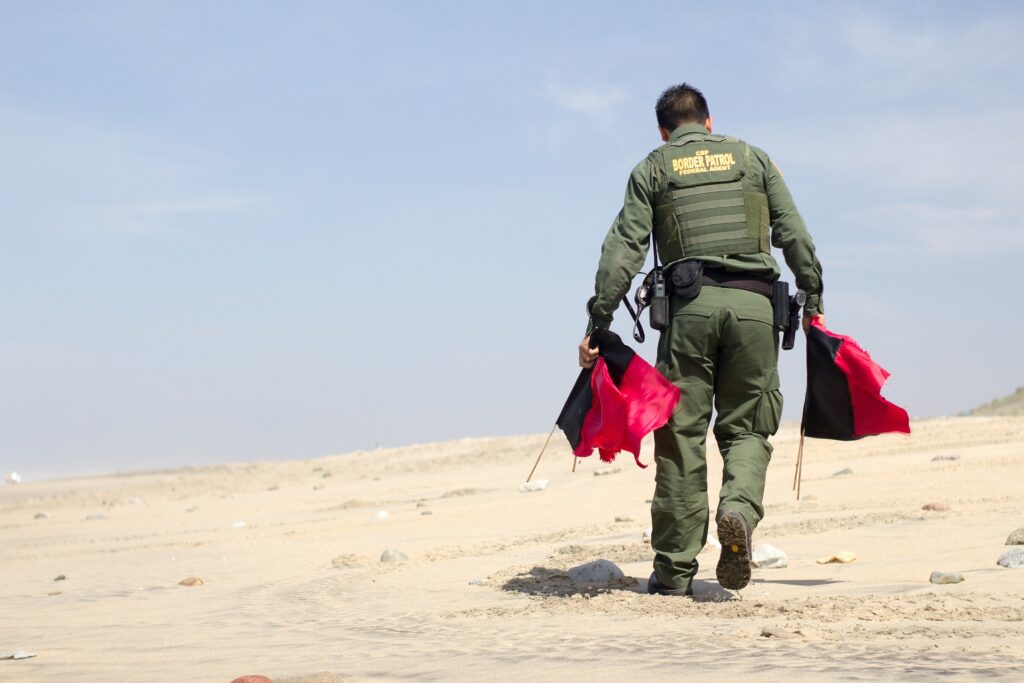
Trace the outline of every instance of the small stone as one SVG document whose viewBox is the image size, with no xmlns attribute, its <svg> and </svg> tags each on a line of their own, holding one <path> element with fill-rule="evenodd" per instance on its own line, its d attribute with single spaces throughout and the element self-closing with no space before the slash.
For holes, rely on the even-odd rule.
<svg viewBox="0 0 1024 683">
<path fill-rule="evenodd" d="M 645 504 L 651 504 L 653 503 L 653 499 L 646 499 L 645 502 Z"/>
<path fill-rule="evenodd" d="M 788 558 L 785 552 L 766 543 L 756 545 L 752 555 L 751 562 L 754 567 L 766 569 L 780 569 L 788 566 Z"/>
<path fill-rule="evenodd" d="M 60 574 L 53 579 L 53 581 L 65 581 L 66 579 L 66 575 L 62 574 Z"/>
<path fill-rule="evenodd" d="M 421 500 L 416 503 L 416 507 L 418 508 L 422 508 L 427 506 L 427 505 L 426 501 Z"/>
<path fill-rule="evenodd" d="M 949 511 L 950 507 L 946 504 L 942 503 L 928 503 L 923 505 L 921 509 L 925 511 L 931 511 L 940 512 Z"/>
<path fill-rule="evenodd" d="M 854 553 L 848 551 L 844 551 L 833 555 L 820 558 L 815 561 L 819 564 L 840 563 L 853 563 L 857 558 Z"/>
<path fill-rule="evenodd" d="M 332 472 L 328 471 L 324 471 L 321 478 L 325 478 L 324 479 L 333 477 L 333 476 Z"/>
<path fill-rule="evenodd" d="M 425 510 L 420 512 L 421 516 L 430 516 L 433 514 L 431 510 Z"/>
<path fill-rule="evenodd" d="M 280 487 L 277 485 L 273 485 L 268 487 L 267 487 L 266 491 L 269 492 L 277 491 Z"/>
<path fill-rule="evenodd" d="M 231 683 L 273 683 L 272 679 L 261 675 L 245 675 L 232 680 Z"/>
<path fill-rule="evenodd" d="M 187 508 L 184 512 L 189 513 L 196 512 L 199 508 L 198 506 L 194 506 L 189 508 Z"/>
<path fill-rule="evenodd" d="M 635 521 L 633 517 L 624 515 L 620 515 L 615 517 L 615 523 L 626 523 Z"/>
<path fill-rule="evenodd" d="M 1024 568 L 1024 547 L 1015 546 L 1004 552 L 997 562 L 998 565 L 1008 568 Z"/>
<path fill-rule="evenodd" d="M 624 577 L 622 570 L 616 564 L 604 559 L 598 559 L 569 569 L 568 574 L 571 581 L 578 584 L 604 585 L 610 581 Z"/>
<path fill-rule="evenodd" d="M 474 586 L 481 586 L 486 585 L 486 581 L 482 579 L 473 579 L 469 580 L 468 584 Z"/>
<path fill-rule="evenodd" d="M 850 468 L 845 468 L 836 472 L 831 476 L 836 477 L 848 476 L 853 475 L 853 470 Z"/>
<path fill-rule="evenodd" d="M 960 456 L 955 454 L 941 454 L 934 456 L 931 460 L 932 462 L 955 461 L 960 460 Z"/>
<path fill-rule="evenodd" d="M 1019 528 L 1012 532 L 1008 537 L 1006 541 L 1005 545 L 1024 545 L 1024 528 Z"/>
<path fill-rule="evenodd" d="M 520 485 L 518 490 L 522 493 L 533 492 L 537 492 L 545 490 L 549 484 L 549 480 L 537 480 L 530 482 L 525 482 Z"/>
<path fill-rule="evenodd" d="M 34 519 L 46 519 L 50 518 L 50 516 L 48 512 L 39 512 L 34 515 Z"/>
<path fill-rule="evenodd" d="M 237 521 L 232 524 L 232 528 L 237 529 L 243 529 L 247 528 L 247 523 L 244 521 Z"/>
<path fill-rule="evenodd" d="M 652 527 L 648 527 L 643 531 L 642 542 L 646 544 L 650 544 L 652 536 Z"/>
<path fill-rule="evenodd" d="M 621 467 L 609 466 L 596 468 L 593 472 L 593 476 L 605 476 L 618 473 L 621 471 Z"/>
<path fill-rule="evenodd" d="M 384 551 L 383 552 L 380 558 L 380 562 L 384 563 L 395 564 L 405 562 L 409 559 L 405 554 L 398 550 L 389 548 Z"/>
<path fill-rule="evenodd" d="M 199 577 L 190 577 L 182 580 L 178 582 L 179 585 L 184 586 L 199 586 L 204 585 L 205 582 Z"/>
<path fill-rule="evenodd" d="M 51 597 L 53 596 L 57 596 L 62 594 L 62 591 L 52 591 L 47 593 L 47 595 Z"/>
<path fill-rule="evenodd" d="M 955 584 L 965 581 L 964 577 L 962 573 L 933 571 L 930 576 L 929 583 L 936 584 Z"/>
<path fill-rule="evenodd" d="M 374 519 L 378 521 L 384 521 L 389 519 L 389 515 L 388 511 L 384 510 L 377 510 L 374 515 Z"/>
<path fill-rule="evenodd" d="M 85 520 L 88 521 L 99 521 L 108 519 L 107 515 L 100 513 L 86 515 Z"/>
</svg>

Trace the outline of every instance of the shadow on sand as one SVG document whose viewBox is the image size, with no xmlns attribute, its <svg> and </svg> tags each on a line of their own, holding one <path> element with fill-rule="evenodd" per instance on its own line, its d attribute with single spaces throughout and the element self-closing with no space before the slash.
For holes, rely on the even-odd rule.
<svg viewBox="0 0 1024 683">
<path fill-rule="evenodd" d="M 806 587 L 828 585 L 838 583 L 846 582 L 832 579 L 806 579 L 802 580 L 798 579 L 784 580 L 785 579 L 769 580 L 756 578 L 752 581 L 751 585 L 771 584 L 784 585 L 801 586 Z"/>
<path fill-rule="evenodd" d="M 500 586 L 501 590 L 537 596 L 556 597 L 565 598 L 580 595 L 593 596 L 614 593 L 633 593 L 646 595 L 647 577 L 639 578 L 628 576 L 612 580 L 606 585 L 597 586 L 573 583 L 566 571 L 549 567 L 535 566 L 528 571 L 513 577 Z M 693 583 L 694 595 L 692 599 L 696 602 L 722 602 L 740 599 L 735 592 L 724 589 L 716 582 L 697 579 Z M 654 595 L 651 599 L 668 599 L 663 596 Z M 816 582 L 807 582 L 810 586 Z M 758 583 L 772 583 L 760 581 Z"/>
</svg>

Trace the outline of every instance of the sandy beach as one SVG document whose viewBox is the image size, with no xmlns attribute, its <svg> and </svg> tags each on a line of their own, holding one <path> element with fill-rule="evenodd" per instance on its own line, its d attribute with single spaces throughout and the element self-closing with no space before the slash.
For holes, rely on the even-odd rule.
<svg viewBox="0 0 1024 683">
<path fill-rule="evenodd" d="M 0 661 L 2 681 L 228 681 L 247 673 L 294 681 L 324 671 L 319 680 L 556 680 L 561 681 L 724 680 L 746 675 L 762 680 L 915 680 L 1024 679 L 1024 570 L 996 566 L 1009 534 L 1024 524 L 1024 418 L 974 417 L 915 421 L 912 436 L 883 436 L 852 443 L 809 441 L 805 455 L 802 501 L 790 490 L 797 448 L 797 426 L 786 425 L 776 438 L 766 497 L 767 514 L 753 541 L 780 547 L 789 557 L 784 569 L 755 569 L 753 584 L 737 594 L 720 589 L 713 576 L 717 550 L 705 547 L 694 600 L 645 595 L 652 553 L 644 539 L 655 468 L 640 470 L 625 453 L 610 467 L 594 458 L 582 460 L 573 474 L 566 440 L 557 433 L 534 478 L 551 482 L 542 492 L 519 492 L 544 436 L 474 439 L 289 462 L 269 462 L 80 478 L 0 487 L 0 651 L 36 652 L 34 659 Z M 569 580 L 567 569 L 601 557 L 617 564 L 626 575 L 604 587 L 585 587 Z M 963 583 L 936 586 L 928 581 L 932 571 L 962 572 Z M 817 564 L 817 559 L 845 550 L 858 557 L 850 564 Z M 721 459 L 711 446 L 709 490 L 717 491 Z M 404 562 L 381 563 L 387 548 L 408 556 Z M 649 441 L 642 460 L 653 460 Z M 194 576 L 202 585 L 179 585 Z"/>
</svg>

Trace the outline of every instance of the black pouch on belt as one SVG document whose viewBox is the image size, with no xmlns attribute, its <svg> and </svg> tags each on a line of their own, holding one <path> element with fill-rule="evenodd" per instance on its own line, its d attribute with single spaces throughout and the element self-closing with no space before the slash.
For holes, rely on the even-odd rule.
<svg viewBox="0 0 1024 683">
<path fill-rule="evenodd" d="M 681 301 L 688 301 L 697 297 L 701 290 L 703 277 L 703 261 L 697 260 L 690 260 L 676 264 L 671 269 L 669 276 L 672 298 Z"/>
<path fill-rule="evenodd" d="M 788 283 L 780 279 L 773 283 L 772 301 L 773 309 L 773 323 L 776 329 L 780 331 L 786 331 L 789 326 L 790 318 L 790 306 L 789 287 Z"/>
</svg>

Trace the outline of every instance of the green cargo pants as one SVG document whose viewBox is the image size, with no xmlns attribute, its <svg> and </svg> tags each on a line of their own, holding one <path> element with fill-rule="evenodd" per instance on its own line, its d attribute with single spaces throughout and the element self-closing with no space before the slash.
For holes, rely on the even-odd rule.
<svg viewBox="0 0 1024 683">
<path fill-rule="evenodd" d="M 696 298 L 687 302 L 672 302 L 670 325 L 660 336 L 657 368 L 683 391 L 680 404 L 670 421 L 655 433 L 656 486 L 652 504 L 652 546 L 655 551 L 654 569 L 660 582 L 672 588 L 688 588 L 698 570 L 697 556 L 707 540 L 709 517 L 705 444 L 713 406 L 717 413 L 713 431 L 724 461 L 723 480 L 716 517 L 732 510 L 743 515 L 752 531 L 763 517 L 763 496 L 766 472 L 772 450 L 767 438 L 778 430 L 782 404 L 777 368 L 778 338 L 772 324 L 772 306 L 766 296 L 738 289 L 704 286 Z"/>
</svg>

